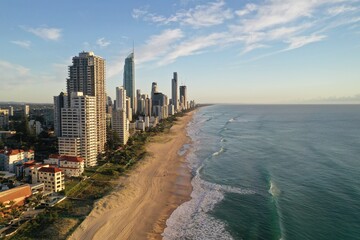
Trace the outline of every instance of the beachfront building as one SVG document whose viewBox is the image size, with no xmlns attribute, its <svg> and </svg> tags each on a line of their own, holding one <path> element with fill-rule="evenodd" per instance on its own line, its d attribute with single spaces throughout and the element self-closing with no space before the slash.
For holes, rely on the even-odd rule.
<svg viewBox="0 0 360 240">
<path fill-rule="evenodd" d="M 117 87 L 116 90 L 116 103 L 113 110 L 112 114 L 112 127 L 115 132 L 118 136 L 122 145 L 124 145 L 127 143 L 129 136 L 129 129 L 128 124 L 129 126 L 129 121 L 127 117 L 127 108 L 130 104 L 128 103 L 131 103 L 125 99 L 127 99 L 126 94 L 126 90 L 122 87 Z M 132 117 L 132 114 L 128 115 Z"/>
<path fill-rule="evenodd" d="M 76 157 L 82 157 L 85 161 L 85 166 L 95 166 L 97 162 L 98 145 L 97 132 L 98 123 L 96 115 L 96 97 L 85 95 L 81 92 L 71 92 L 70 108 L 62 108 L 61 117 L 62 127 L 61 125 L 62 136 L 58 138 L 59 146 L 59 154 L 62 155 Z"/>
<path fill-rule="evenodd" d="M 187 108 L 187 89 L 185 85 L 181 86 L 180 87 L 180 96 L 181 106 L 182 110 L 186 110 Z"/>
<path fill-rule="evenodd" d="M 45 186 L 45 191 L 52 192 L 58 192 L 64 190 L 65 188 L 64 174 L 60 168 L 48 166 L 41 166 L 37 167 L 32 168 L 32 183 L 34 184 L 39 183 L 43 183 Z"/>
<path fill-rule="evenodd" d="M 95 112 L 95 121 L 97 126 L 96 131 L 97 153 L 103 152 L 105 148 L 106 136 L 106 104 L 105 81 L 105 61 L 102 57 L 97 56 L 92 52 L 82 52 L 77 56 L 73 57 L 72 62 L 74 63 L 69 68 L 69 77 L 67 80 L 67 88 L 68 96 L 70 97 L 68 106 L 72 105 L 71 104 L 71 94 L 75 92 L 82 92 L 84 96 L 90 96 L 94 97 L 95 101 L 95 106 L 93 107 Z"/>
<path fill-rule="evenodd" d="M 65 176 L 70 177 L 79 177 L 84 171 L 84 159 L 80 157 L 65 156 L 61 156 L 59 159 L 59 168 L 64 172 Z"/>
<path fill-rule="evenodd" d="M 173 73 L 172 86 L 172 103 L 174 106 L 175 111 L 179 110 L 178 109 L 178 77 L 177 72 L 175 72 Z"/>
</svg>

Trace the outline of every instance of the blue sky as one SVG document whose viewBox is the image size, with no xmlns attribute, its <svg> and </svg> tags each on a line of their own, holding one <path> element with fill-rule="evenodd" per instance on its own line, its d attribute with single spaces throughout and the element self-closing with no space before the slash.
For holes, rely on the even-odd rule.
<svg viewBox="0 0 360 240">
<path fill-rule="evenodd" d="M 71 58 L 83 50 L 90 51 L 106 59 L 107 75 L 107 92 L 110 97 L 114 96 L 116 86 L 122 85 L 122 71 L 125 57 L 131 52 L 133 40 L 135 44 L 136 78 L 136 87 L 149 94 L 152 81 L 158 82 L 159 89 L 169 95 L 172 72 L 178 71 L 180 82 L 187 85 L 190 97 L 198 102 L 251 103 L 360 102 L 360 0 L 264 0 L 260 1 L 224 0 L 203 1 L 193 0 L 168 1 L 163 0 L 155 1 L 51 1 L 39 0 L 35 1 L 3 0 L 0 5 L 0 101 L 53 102 L 51 97 L 66 89 L 67 66 L 71 64 Z"/>
</svg>

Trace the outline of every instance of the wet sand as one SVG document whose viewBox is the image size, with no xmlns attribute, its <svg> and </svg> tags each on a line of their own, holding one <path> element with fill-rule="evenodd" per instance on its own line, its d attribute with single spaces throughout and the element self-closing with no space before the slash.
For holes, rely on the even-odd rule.
<svg viewBox="0 0 360 240">
<path fill-rule="evenodd" d="M 166 221 L 174 210 L 182 203 L 189 200 L 192 189 L 191 182 L 191 175 L 185 161 L 184 156 L 179 156 L 178 152 L 182 146 L 190 141 L 186 134 L 186 127 L 188 123 L 192 118 L 194 111 L 178 119 L 169 132 L 153 137 L 146 147 L 149 154 L 135 169 L 131 170 L 128 177 L 119 179 L 119 184 L 125 185 L 97 202 L 93 210 L 69 238 L 70 240 L 91 239 L 97 240 L 114 239 L 162 239 L 161 234 L 166 226 Z"/>
</svg>

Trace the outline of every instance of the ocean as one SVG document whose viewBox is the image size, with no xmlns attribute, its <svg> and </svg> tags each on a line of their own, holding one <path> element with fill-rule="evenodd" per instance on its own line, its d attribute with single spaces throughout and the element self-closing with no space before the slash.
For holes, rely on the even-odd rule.
<svg viewBox="0 0 360 240">
<path fill-rule="evenodd" d="M 193 175 L 192 183 L 193 187 L 192 199 L 178 207 L 167 221 L 167 227 L 163 233 L 164 239 L 226 239 L 305 240 L 309 239 L 320 240 L 353 240 L 360 239 L 360 105 L 212 105 L 198 110 L 188 128 L 188 134 L 192 140 L 191 144 L 185 145 L 179 153 L 186 154 L 188 163 Z"/>
</svg>

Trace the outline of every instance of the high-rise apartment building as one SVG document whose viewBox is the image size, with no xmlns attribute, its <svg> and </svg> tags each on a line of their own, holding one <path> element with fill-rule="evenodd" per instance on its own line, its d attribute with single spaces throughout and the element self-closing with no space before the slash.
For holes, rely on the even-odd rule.
<svg viewBox="0 0 360 240">
<path fill-rule="evenodd" d="M 9 110 L 7 109 L 0 109 L 0 129 L 7 129 L 9 125 Z"/>
<path fill-rule="evenodd" d="M 151 95 L 151 99 L 155 98 L 154 97 L 154 94 L 158 92 L 158 87 L 156 82 L 153 82 L 152 84 Z"/>
<path fill-rule="evenodd" d="M 123 85 L 126 91 L 127 96 L 130 98 L 130 104 L 134 114 L 135 112 L 136 114 L 136 106 L 135 85 L 135 69 L 134 56 L 134 52 L 131 52 L 125 60 L 123 78 Z"/>
<path fill-rule="evenodd" d="M 178 77 L 177 72 L 175 72 L 173 73 L 172 86 L 172 103 L 174 106 L 175 111 L 179 110 L 178 109 Z"/>
<path fill-rule="evenodd" d="M 68 106 L 68 97 L 66 93 L 61 92 L 58 96 L 54 96 L 54 132 L 57 137 L 61 137 L 61 109 L 63 108 L 67 108 Z"/>
<path fill-rule="evenodd" d="M 185 85 L 184 86 L 180 86 L 180 97 L 181 101 L 182 109 L 187 109 L 187 89 Z"/>
<path fill-rule="evenodd" d="M 67 80 L 67 87 L 68 95 L 70 96 L 72 92 L 83 92 L 84 95 L 93 96 L 95 97 L 96 101 L 95 109 L 96 113 L 97 131 L 97 143 L 98 141 L 97 150 L 99 152 L 103 152 L 105 147 L 106 139 L 106 104 L 105 81 L 105 61 L 102 57 L 97 56 L 92 52 L 82 52 L 77 56 L 73 57 L 72 62 L 74 63 L 69 68 L 69 77 Z"/>
<path fill-rule="evenodd" d="M 9 116 L 14 116 L 14 108 L 11 106 L 8 107 L 9 112 Z"/>
<path fill-rule="evenodd" d="M 28 117 L 30 113 L 30 109 L 29 105 L 24 105 L 24 116 L 27 117 Z"/>
<path fill-rule="evenodd" d="M 124 145 L 127 143 L 129 136 L 129 132 L 127 115 L 126 108 L 126 90 L 122 87 L 117 87 L 116 90 L 116 103 L 115 107 L 113 111 L 112 122 L 112 127 L 113 129 L 119 137 L 121 144 Z"/>
<path fill-rule="evenodd" d="M 94 96 L 85 95 L 81 92 L 72 92 L 70 96 L 70 106 L 61 110 L 61 126 L 62 136 L 58 138 L 59 144 L 59 154 L 62 155 L 77 157 L 81 157 L 85 159 L 85 166 L 92 166 L 96 165 L 98 152 L 97 145 L 97 130 L 98 124 L 96 116 L 96 97 Z"/>
</svg>

